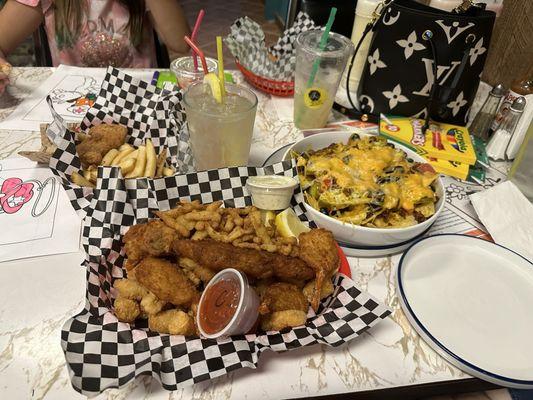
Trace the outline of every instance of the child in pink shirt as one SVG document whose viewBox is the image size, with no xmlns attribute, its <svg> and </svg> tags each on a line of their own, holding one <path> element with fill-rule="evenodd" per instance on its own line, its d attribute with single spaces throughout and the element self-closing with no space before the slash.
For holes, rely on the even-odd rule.
<svg viewBox="0 0 533 400">
<path fill-rule="evenodd" d="M 44 22 L 51 54 L 54 66 L 63 64 L 92 67 L 104 67 L 108 66 L 142 68 L 156 67 L 156 61 L 153 28 L 157 31 L 159 38 L 164 42 L 172 56 L 186 53 L 188 49 L 182 37 L 189 33 L 189 27 L 177 0 L 9 0 L 0 12 L 0 64 L 6 64 L 5 56 Z M 0 72 L 0 94 L 7 83 L 7 77 Z"/>
</svg>

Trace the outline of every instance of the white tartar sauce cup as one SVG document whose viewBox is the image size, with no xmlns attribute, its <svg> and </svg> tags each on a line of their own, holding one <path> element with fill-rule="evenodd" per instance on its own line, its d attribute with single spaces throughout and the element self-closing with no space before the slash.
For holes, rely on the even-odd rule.
<svg viewBox="0 0 533 400">
<path fill-rule="evenodd" d="M 251 194 L 253 203 L 257 207 L 264 210 L 280 210 L 288 208 L 290 205 L 291 198 L 295 188 L 298 186 L 298 181 L 291 177 L 276 175 L 265 175 L 261 176 L 255 176 L 249 177 L 246 183 L 248 189 Z"/>
</svg>

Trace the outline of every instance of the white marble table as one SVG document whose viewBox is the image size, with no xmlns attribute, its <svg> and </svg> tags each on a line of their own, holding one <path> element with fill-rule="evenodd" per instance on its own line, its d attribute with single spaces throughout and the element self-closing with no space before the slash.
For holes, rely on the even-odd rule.
<svg viewBox="0 0 533 400">
<path fill-rule="evenodd" d="M 489 386 L 468 376 L 449 364 L 426 345 L 411 327 L 400 309 L 393 282 L 394 269 L 399 256 L 377 259 L 350 259 L 353 278 L 362 288 L 393 308 L 392 316 L 361 337 L 340 348 L 315 346 L 281 354 L 266 353 L 261 358 L 258 370 L 238 370 L 225 377 L 172 392 L 164 391 L 155 379 L 148 377 L 138 379 L 120 389 L 111 389 L 99 395 L 98 399 L 257 399 L 297 398 L 358 392 L 362 396 L 367 396 L 369 391 L 380 391 L 372 398 L 391 398 L 416 392 L 421 395 L 448 391 L 466 391 Z M 85 289 L 85 271 L 80 265 L 84 254 L 80 253 L 52 256 L 0 263 L 0 291 L 2 298 L 0 305 L 0 399 L 74 399 L 84 398 L 72 389 L 60 344 L 60 329 L 65 320 L 83 308 Z M 272 98 L 259 93 L 259 105 L 252 151 L 252 161 L 258 165 L 275 149 L 298 138 L 300 133 L 289 123 L 280 121 L 272 107 Z M 16 104 L 52 72 L 50 68 L 14 68 L 9 94 L 0 99 L 0 120 L 6 117 Z M 19 150 L 34 150 L 40 147 L 38 132 L 0 131 L 0 159 L 15 156 Z"/>
</svg>

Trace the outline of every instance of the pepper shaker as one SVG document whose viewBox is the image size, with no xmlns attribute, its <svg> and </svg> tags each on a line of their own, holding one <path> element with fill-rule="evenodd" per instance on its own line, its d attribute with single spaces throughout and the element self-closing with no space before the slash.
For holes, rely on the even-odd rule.
<svg viewBox="0 0 533 400">
<path fill-rule="evenodd" d="M 514 100 L 508 112 L 504 117 L 494 134 L 487 145 L 486 150 L 488 157 L 494 160 L 505 160 L 505 153 L 514 131 L 524 110 L 526 103 L 526 99 L 522 96 Z"/>
<path fill-rule="evenodd" d="M 489 94 L 483 105 L 468 128 L 470 133 L 486 142 L 489 138 L 489 130 L 496 113 L 498 110 L 500 102 L 503 97 L 506 93 L 506 91 L 502 84 L 499 84 L 493 88 Z"/>
</svg>

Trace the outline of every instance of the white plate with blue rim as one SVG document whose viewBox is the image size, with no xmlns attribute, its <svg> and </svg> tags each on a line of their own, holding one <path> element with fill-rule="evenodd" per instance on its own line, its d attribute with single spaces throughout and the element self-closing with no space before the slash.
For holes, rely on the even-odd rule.
<svg viewBox="0 0 533 400">
<path fill-rule="evenodd" d="M 425 230 L 425 231 L 413 238 L 407 241 L 391 245 L 373 246 L 366 246 L 349 244 L 341 241 L 337 241 L 342 248 L 346 256 L 351 257 L 363 257 L 367 258 L 376 257 L 382 257 L 399 253 L 405 250 L 415 242 L 419 240 L 425 236 L 431 227 Z M 284 160 L 285 153 L 295 142 L 286 145 L 276 150 L 267 158 L 263 164 L 263 166 L 270 165 Z"/>
<path fill-rule="evenodd" d="M 409 321 L 422 338 L 438 353 L 449 362 L 466 373 L 502 386 L 525 389 L 533 389 L 533 263 L 510 249 L 475 237 L 453 234 L 443 234 L 423 238 L 407 249 L 401 258 L 396 271 L 396 284 L 401 306 Z"/>
</svg>

